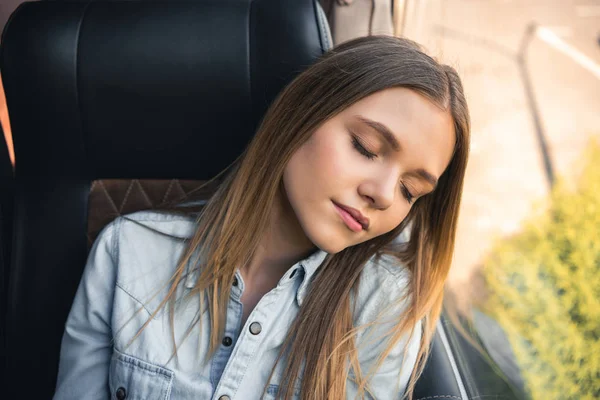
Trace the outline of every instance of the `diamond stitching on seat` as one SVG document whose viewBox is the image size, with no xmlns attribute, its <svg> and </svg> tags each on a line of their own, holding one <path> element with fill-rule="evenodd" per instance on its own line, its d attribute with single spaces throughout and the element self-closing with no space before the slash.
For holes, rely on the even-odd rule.
<svg viewBox="0 0 600 400">
<path fill-rule="evenodd" d="M 191 194 L 194 193 L 194 198 L 198 196 L 207 199 L 221 180 L 217 180 L 212 184 L 202 187 L 206 181 L 171 179 L 173 180 L 141 180 L 137 179 L 127 180 L 106 179 L 93 181 L 90 190 L 88 209 L 88 251 L 97 236 L 104 226 L 120 215 L 131 213 L 137 211 L 159 207 L 170 202 L 185 202 Z"/>
</svg>

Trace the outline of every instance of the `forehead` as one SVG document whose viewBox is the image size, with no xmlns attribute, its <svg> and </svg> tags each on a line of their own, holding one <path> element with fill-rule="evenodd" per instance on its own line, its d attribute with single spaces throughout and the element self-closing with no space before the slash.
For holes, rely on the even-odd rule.
<svg viewBox="0 0 600 400">
<path fill-rule="evenodd" d="M 396 138 L 400 144 L 403 157 L 414 158 L 415 162 L 420 160 L 425 162 L 432 172 L 439 176 L 447 166 L 452 156 L 455 142 L 454 122 L 450 112 L 439 107 L 427 98 L 413 90 L 405 88 L 392 88 L 377 92 L 360 100 L 343 111 L 344 119 L 355 125 L 360 126 L 358 115 L 386 125 Z"/>
</svg>

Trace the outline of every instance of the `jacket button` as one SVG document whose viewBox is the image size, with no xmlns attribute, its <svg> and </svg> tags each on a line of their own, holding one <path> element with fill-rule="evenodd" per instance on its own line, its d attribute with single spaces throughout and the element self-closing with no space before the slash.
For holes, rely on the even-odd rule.
<svg viewBox="0 0 600 400">
<path fill-rule="evenodd" d="M 230 397 L 226 395 L 223 395 L 219 397 L 219 400 L 230 400 Z"/>
<path fill-rule="evenodd" d="M 261 324 L 257 322 L 253 322 L 250 326 L 249 328 L 250 332 L 254 335 L 258 335 L 261 331 L 262 329 Z"/>
<path fill-rule="evenodd" d="M 234 278 L 233 285 L 234 286 L 238 286 L 238 282 L 237 278 Z"/>
<path fill-rule="evenodd" d="M 121 387 L 119 387 L 116 392 L 116 398 L 119 400 L 125 400 L 127 396 L 127 394 L 125 388 Z"/>
<path fill-rule="evenodd" d="M 231 346 L 232 342 L 232 339 L 229 337 L 227 336 L 223 338 L 222 344 L 227 347 Z"/>
</svg>

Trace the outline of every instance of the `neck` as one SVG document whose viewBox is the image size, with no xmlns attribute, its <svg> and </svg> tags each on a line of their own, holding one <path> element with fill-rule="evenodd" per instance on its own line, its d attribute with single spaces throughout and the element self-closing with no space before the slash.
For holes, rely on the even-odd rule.
<svg viewBox="0 0 600 400">
<path fill-rule="evenodd" d="M 271 209 L 270 223 L 261 240 L 260 244 L 248 264 L 242 268 L 244 279 L 252 280 L 257 277 L 266 275 L 278 281 L 288 269 L 297 262 L 307 257 L 316 250 L 316 246 L 308 239 L 299 223 L 281 184 L 280 189 Z"/>
</svg>

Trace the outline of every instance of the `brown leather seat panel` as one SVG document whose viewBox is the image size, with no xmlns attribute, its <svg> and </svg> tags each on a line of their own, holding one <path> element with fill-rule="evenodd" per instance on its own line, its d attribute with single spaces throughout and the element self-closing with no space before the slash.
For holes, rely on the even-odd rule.
<svg viewBox="0 0 600 400">
<path fill-rule="evenodd" d="M 91 187 L 88 203 L 88 227 L 87 234 L 89 250 L 99 232 L 109 223 L 119 216 L 137 211 L 158 208 L 191 199 L 192 193 L 194 200 L 208 199 L 216 188 L 218 181 L 206 185 L 206 181 L 173 179 L 169 180 L 149 180 L 133 179 L 129 180 L 107 179 L 93 181 Z"/>
</svg>

